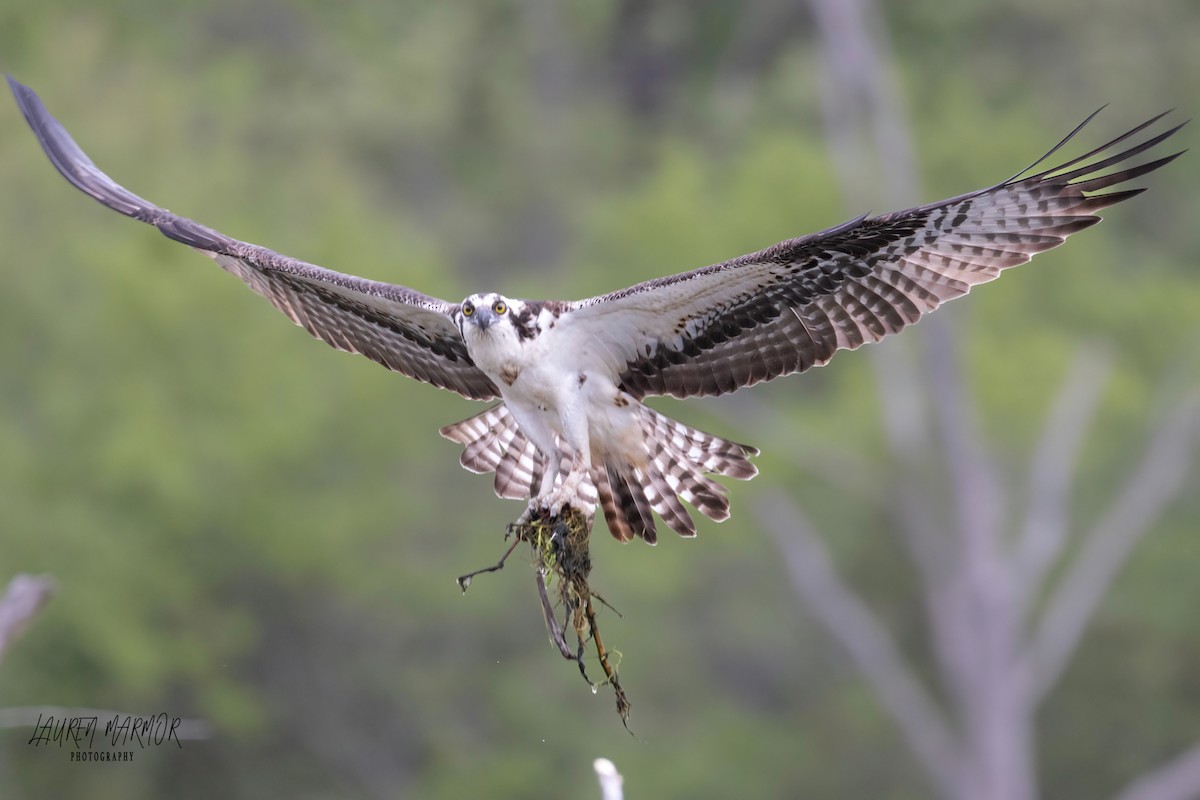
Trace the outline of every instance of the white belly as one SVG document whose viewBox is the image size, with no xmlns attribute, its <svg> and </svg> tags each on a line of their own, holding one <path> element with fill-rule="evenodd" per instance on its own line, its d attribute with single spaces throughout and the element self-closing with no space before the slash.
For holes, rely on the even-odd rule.
<svg viewBox="0 0 1200 800">
<path fill-rule="evenodd" d="M 558 441 L 564 442 L 575 455 L 585 456 L 591 467 L 612 462 L 642 466 L 648 458 L 638 420 L 639 402 L 619 389 L 603 368 L 589 369 L 591 365 L 579 363 L 582 350 L 567 341 L 555 341 L 555 336 L 543 336 L 538 339 L 491 348 L 472 350 L 472 358 L 496 383 L 512 415 L 528 438 L 553 462 Z"/>
</svg>

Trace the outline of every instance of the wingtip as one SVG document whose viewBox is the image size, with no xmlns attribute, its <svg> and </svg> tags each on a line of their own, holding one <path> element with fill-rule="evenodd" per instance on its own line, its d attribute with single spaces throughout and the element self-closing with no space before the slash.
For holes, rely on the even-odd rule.
<svg viewBox="0 0 1200 800">
<path fill-rule="evenodd" d="M 5 73 L 5 76 L 10 90 L 19 106 L 24 106 L 24 94 L 30 91 L 29 89 L 19 82 L 10 74 Z"/>
<path fill-rule="evenodd" d="M 9 87 L 14 96 L 21 105 L 25 105 L 31 97 L 36 99 L 36 93 L 31 89 L 18 81 L 10 74 L 5 73 L 5 77 Z"/>
<path fill-rule="evenodd" d="M 11 74 L 5 74 L 6 79 L 15 101 L 22 113 L 32 125 L 40 107 L 41 113 L 45 114 L 39 97 L 32 89 L 16 80 Z"/>
</svg>

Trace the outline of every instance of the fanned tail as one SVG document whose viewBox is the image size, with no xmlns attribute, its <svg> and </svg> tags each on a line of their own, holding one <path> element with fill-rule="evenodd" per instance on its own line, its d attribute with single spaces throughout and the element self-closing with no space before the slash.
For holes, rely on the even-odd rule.
<svg viewBox="0 0 1200 800">
<path fill-rule="evenodd" d="M 539 490 L 547 459 L 523 433 L 505 405 L 501 403 L 465 420 L 440 429 L 440 435 L 465 446 L 459 462 L 468 471 L 480 474 L 495 472 L 493 490 L 501 498 L 523 500 L 529 499 Z M 597 501 L 596 489 L 589 481 L 584 481 L 579 488 L 580 502 L 593 507 Z M 570 461 L 568 452 L 564 449 L 559 480 L 565 477 Z"/>
<path fill-rule="evenodd" d="M 657 535 L 651 508 L 669 527 L 685 538 L 697 535 L 695 525 L 683 501 L 718 523 L 729 517 L 729 503 L 724 487 L 711 478 L 710 474 L 746 480 L 754 477 L 758 471 L 748 458 L 759 453 L 756 448 L 726 440 L 684 425 L 642 405 L 637 411 L 648 457 L 643 466 L 606 464 L 602 473 L 599 468 L 593 469 L 593 477 L 608 526 L 615 538 L 624 542 L 637 536 L 651 544 L 657 543 Z"/>
<path fill-rule="evenodd" d="M 684 537 L 696 536 L 696 527 L 684 502 L 719 523 L 729 517 L 729 503 L 724 487 L 708 476 L 713 475 L 749 480 L 759 472 L 749 459 L 759 453 L 756 448 L 722 439 L 677 422 L 643 405 L 636 410 L 646 450 L 640 466 L 619 463 L 593 464 L 589 478 L 580 485 L 580 501 L 587 506 L 601 505 L 609 531 L 619 542 L 639 538 L 652 545 L 657 542 L 655 511 L 668 527 Z M 528 499 L 538 491 L 547 460 L 525 436 L 503 403 L 441 430 L 443 436 L 465 446 L 459 461 L 464 468 L 475 473 L 495 473 L 494 490 L 499 497 L 510 499 Z M 571 459 L 564 451 L 562 479 Z"/>
</svg>

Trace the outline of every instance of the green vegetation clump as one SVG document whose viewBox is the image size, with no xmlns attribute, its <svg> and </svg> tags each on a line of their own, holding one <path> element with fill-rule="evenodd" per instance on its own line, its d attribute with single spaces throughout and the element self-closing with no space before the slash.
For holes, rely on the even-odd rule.
<svg viewBox="0 0 1200 800">
<path fill-rule="evenodd" d="M 615 694 L 617 712 L 627 728 L 631 705 L 620 683 L 614 658 L 619 662 L 620 652 L 609 652 L 601 638 L 593 600 L 607 606 L 607 602 L 591 589 L 588 580 L 592 565 L 589 546 L 594 516 L 568 505 L 560 513 L 508 525 L 508 534 L 515 539 L 498 564 L 458 577 L 456 581 L 464 594 L 476 575 L 500 570 L 515 548 L 522 542 L 530 544 L 540 601 L 549 637 L 564 658 L 576 662 L 584 679 L 595 693 L 599 686 L 588 677 L 585 660 L 587 642 L 593 643 L 599 664 L 605 675 L 604 684 L 611 686 Z M 574 632 L 577 645 L 573 650 L 566 639 L 566 629 Z M 565 615 L 562 625 L 557 621 L 556 612 Z M 556 591 L 555 601 L 548 594 L 551 587 Z"/>
</svg>

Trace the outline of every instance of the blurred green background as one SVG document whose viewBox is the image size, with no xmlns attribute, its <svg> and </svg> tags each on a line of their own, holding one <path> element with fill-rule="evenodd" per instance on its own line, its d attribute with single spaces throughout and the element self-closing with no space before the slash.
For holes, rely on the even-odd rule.
<svg viewBox="0 0 1200 800">
<path fill-rule="evenodd" d="M 590 761 L 603 754 L 618 763 L 631 797 L 929 797 L 932 791 L 871 689 L 806 612 L 751 508 L 767 491 L 785 491 L 816 521 L 846 580 L 858 588 L 923 675 L 930 674 L 921 604 L 886 507 L 890 471 L 868 354 L 842 354 L 826 369 L 753 390 L 786 427 L 726 402 L 656 403 L 682 420 L 764 448 L 759 479 L 731 487 L 734 518 L 720 527 L 704 520 L 694 542 L 665 536 L 656 549 L 594 536 L 592 584 L 625 616 L 606 615 L 605 642 L 619 651 L 637 739 L 620 728 L 609 691 L 594 695 L 548 644 L 525 557 L 459 595 L 452 578 L 499 556 L 504 524 L 521 511 L 457 465 L 458 448 L 436 434 L 477 407 L 316 343 L 211 262 L 76 193 L 52 170 L 11 101 L 0 101 L 0 583 L 19 571 L 53 574 L 60 592 L 0 667 L 0 706 L 76 706 L 207 718 L 216 734 L 178 750 L 147 749 L 128 765 L 71 765 L 60 751 L 28 747 L 29 728 L 0 729 L 0 797 L 589 797 L 597 794 Z M 667 0 L 582 4 L 513 0 L 473 3 L 13 2 L 0 2 L 0 67 L 32 87 L 100 166 L 133 191 L 227 233 L 333 269 L 408 285 L 451 300 L 488 288 L 514 296 L 576 298 L 721 260 L 873 210 L 843 204 L 822 133 L 820 51 L 806 4 Z M 1107 352 L 1113 370 L 1085 445 L 1071 511 L 1082 529 L 1099 515 L 1170 399 L 1196 385 L 1200 337 L 1200 159 L 1192 154 L 1144 181 L 1153 191 L 1108 213 L 1108 222 L 975 293 L 949 314 L 999 471 L 1020 483 L 1046 413 L 1080 345 Z M 1179 0 L 1073 2 L 912 0 L 882 9 L 924 186 L 913 204 L 989 185 L 1028 163 L 1096 107 L 1111 104 L 1082 138 L 1092 145 L 1169 106 L 1194 114 L 1200 94 L 1200 4 Z M 1184 490 L 1121 569 L 1068 672 L 1038 714 L 1037 772 L 1046 797 L 1103 797 L 1200 739 L 1200 496 L 1191 472 Z M 850 492 L 831 464 L 873 464 Z"/>
</svg>

